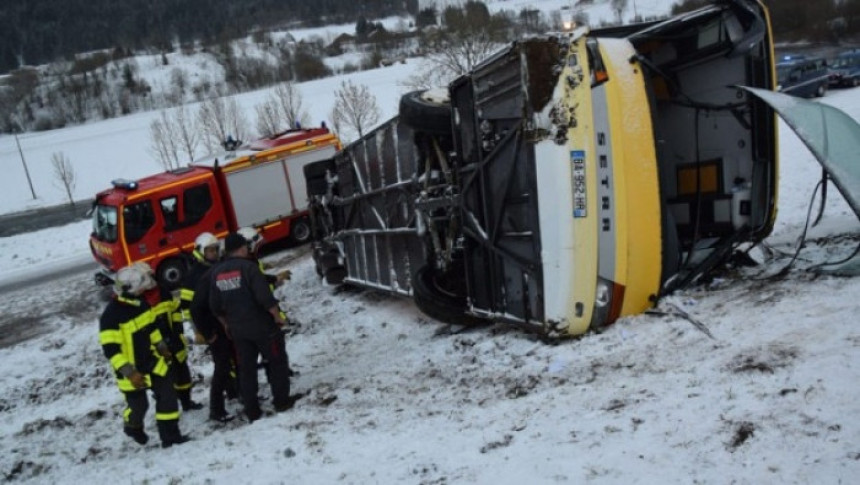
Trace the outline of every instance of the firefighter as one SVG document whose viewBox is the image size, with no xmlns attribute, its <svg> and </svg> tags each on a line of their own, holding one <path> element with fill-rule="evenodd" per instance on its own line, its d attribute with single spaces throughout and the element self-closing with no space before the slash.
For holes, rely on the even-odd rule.
<svg viewBox="0 0 860 485">
<path fill-rule="evenodd" d="M 257 359 L 261 355 L 269 364 L 269 382 L 276 412 L 284 411 L 292 407 L 287 355 L 282 330 L 286 322 L 266 279 L 251 255 L 253 242 L 234 231 L 225 238 L 226 259 L 213 268 L 209 302 L 211 310 L 224 325 L 232 340 L 237 351 L 240 391 L 246 416 L 253 422 L 262 416 L 258 398 Z"/>
<path fill-rule="evenodd" d="M 263 243 L 264 239 L 257 229 L 250 227 L 242 227 L 237 230 L 237 233 L 249 241 L 250 256 L 257 264 L 267 281 L 272 292 L 285 281 L 291 279 L 291 271 L 287 269 L 281 272 L 277 275 L 272 275 L 265 273 L 263 264 L 259 257 L 259 250 Z M 266 373 L 267 379 L 271 379 L 269 372 L 268 362 L 263 357 L 258 366 L 264 368 Z M 286 313 L 280 309 L 280 315 L 285 321 L 289 322 Z M 288 363 L 288 373 L 290 377 L 296 375 Z"/>
<path fill-rule="evenodd" d="M 184 278 L 180 288 L 180 307 L 185 321 L 191 321 L 204 342 L 208 345 L 214 368 L 210 386 L 209 419 L 223 423 L 230 422 L 233 418 L 225 409 L 225 392 L 230 399 L 238 396 L 232 345 L 220 323 L 211 312 L 208 305 L 209 284 L 212 266 L 218 262 L 220 254 L 220 242 L 213 234 L 205 232 L 196 237 L 194 250 L 192 254 L 195 260 Z"/>
<path fill-rule="evenodd" d="M 272 291 L 279 286 L 285 281 L 291 279 L 291 274 L 290 270 L 285 270 L 275 275 L 270 275 L 265 273 L 263 263 L 259 260 L 258 253 L 264 241 L 263 236 L 255 229 L 251 227 L 241 227 L 236 232 L 250 242 L 250 255 L 257 263 L 261 272 L 263 272 Z M 286 315 L 282 312 L 282 316 L 286 319 Z"/>
<path fill-rule="evenodd" d="M 149 406 L 147 389 L 151 389 L 155 397 L 155 415 L 162 448 L 187 442 L 190 438 L 181 434 L 178 423 L 179 411 L 175 391 L 168 376 L 169 364 L 172 356 L 159 330 L 158 317 L 142 296 L 144 292 L 157 286 L 150 273 L 133 264 L 118 270 L 115 280 L 113 297 L 100 317 L 99 338 L 103 351 L 113 370 L 119 387 L 125 397 L 127 407 L 123 413 L 125 434 L 141 445 L 148 443 L 148 436 L 144 430 L 144 417 Z"/>
<path fill-rule="evenodd" d="M 178 299 L 174 298 L 170 292 L 161 286 L 157 285 L 143 293 L 145 298 L 158 317 L 164 316 L 159 319 L 162 335 L 173 356 L 173 360 L 170 366 L 170 376 L 180 404 L 185 411 L 202 409 L 203 405 L 191 399 L 192 378 L 188 362 L 188 350 Z M 148 263 L 144 262 L 135 263 L 152 278 L 152 270 Z"/>
</svg>

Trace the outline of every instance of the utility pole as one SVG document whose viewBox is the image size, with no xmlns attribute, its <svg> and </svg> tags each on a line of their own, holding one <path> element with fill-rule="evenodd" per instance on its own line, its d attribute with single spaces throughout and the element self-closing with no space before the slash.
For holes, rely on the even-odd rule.
<svg viewBox="0 0 860 485">
<path fill-rule="evenodd" d="M 35 200 L 37 197 L 34 190 L 31 178 L 29 172 L 19 140 L 17 133 L 14 134 L 14 135 L 20 156 L 22 163 L 33 199 Z"/>
</svg>

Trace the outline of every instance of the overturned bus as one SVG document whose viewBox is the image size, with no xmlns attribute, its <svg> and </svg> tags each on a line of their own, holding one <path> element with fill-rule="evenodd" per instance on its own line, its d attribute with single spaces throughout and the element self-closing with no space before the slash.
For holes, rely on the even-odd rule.
<svg viewBox="0 0 860 485">
<path fill-rule="evenodd" d="M 314 253 L 318 273 L 332 283 L 343 282 L 411 296 L 422 311 L 439 320 L 462 324 L 491 320 L 513 323 L 555 338 L 577 335 L 647 309 L 663 294 L 691 283 L 725 262 L 740 244 L 760 242 L 773 228 L 777 196 L 777 124 L 773 110 L 740 86 L 774 90 L 773 54 L 768 13 L 760 1 L 728 0 L 658 22 L 543 37 L 514 42 L 450 84 L 446 90 L 415 92 L 402 96 L 398 116 L 344 149 L 335 158 L 305 167 L 316 239 Z"/>
</svg>

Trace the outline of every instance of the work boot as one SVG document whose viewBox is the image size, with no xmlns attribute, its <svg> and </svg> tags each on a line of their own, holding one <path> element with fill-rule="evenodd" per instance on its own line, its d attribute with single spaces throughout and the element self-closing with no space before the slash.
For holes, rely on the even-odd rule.
<svg viewBox="0 0 860 485">
<path fill-rule="evenodd" d="M 163 448 L 168 448 L 174 446 L 172 445 L 177 445 L 185 443 L 193 439 L 186 435 L 180 435 L 178 438 L 174 438 L 168 441 L 162 441 L 161 446 Z"/>
<path fill-rule="evenodd" d="M 303 393 L 298 393 L 296 394 L 290 395 L 284 403 L 275 404 L 274 407 L 275 411 L 279 413 L 292 409 L 298 400 L 306 395 Z"/>
<path fill-rule="evenodd" d="M 203 408 L 205 406 L 201 403 L 199 403 L 190 399 L 181 401 L 181 406 L 183 411 L 198 410 Z"/>
<path fill-rule="evenodd" d="M 222 413 L 210 413 L 209 420 L 219 422 L 217 423 L 225 424 L 233 420 L 234 416 L 226 412 Z"/>
<path fill-rule="evenodd" d="M 192 400 L 190 394 L 190 390 L 178 391 L 181 406 L 183 411 L 198 410 L 204 408 L 203 404 L 196 402 Z"/>
<path fill-rule="evenodd" d="M 124 426 L 124 432 L 127 436 L 131 437 L 134 441 L 141 445 L 145 445 L 147 443 L 149 438 L 142 427 L 138 428 L 139 427 Z"/>
<path fill-rule="evenodd" d="M 190 437 L 181 434 L 178 425 L 178 420 L 169 420 L 165 421 L 158 421 L 157 424 L 162 448 L 167 448 L 190 441 Z"/>
<path fill-rule="evenodd" d="M 249 422 L 253 422 L 261 418 L 263 414 L 261 409 L 257 406 L 258 407 L 245 407 L 244 412 L 249 421 Z"/>
</svg>

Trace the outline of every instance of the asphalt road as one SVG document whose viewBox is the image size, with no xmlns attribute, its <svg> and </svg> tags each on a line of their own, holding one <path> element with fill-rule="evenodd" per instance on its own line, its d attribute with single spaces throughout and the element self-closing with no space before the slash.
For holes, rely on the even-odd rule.
<svg viewBox="0 0 860 485">
<path fill-rule="evenodd" d="M 66 204 L 0 215 L 0 237 L 8 237 L 23 233 L 59 226 L 86 219 L 93 200 L 89 199 L 76 202 L 74 206 Z M 97 265 L 89 255 L 85 257 L 69 258 L 52 264 L 49 269 L 38 269 L 26 268 L 25 270 L 13 271 L 0 275 L 0 294 L 15 289 L 25 288 L 47 282 L 55 278 L 62 277 L 89 270 L 94 273 L 97 269 Z"/>
<path fill-rule="evenodd" d="M 76 201 L 74 207 L 66 204 L 0 215 L 0 237 L 6 237 L 24 233 L 67 224 L 89 218 L 88 213 L 94 199 Z"/>
<path fill-rule="evenodd" d="M 19 290 L 39 285 L 63 277 L 87 271 L 93 274 L 98 270 L 98 266 L 90 255 L 87 254 L 83 256 L 64 259 L 43 268 L 26 268 L 22 270 L 12 271 L 0 275 L 0 295 L 12 290 Z M 93 286 L 96 286 L 93 279 Z"/>
</svg>

